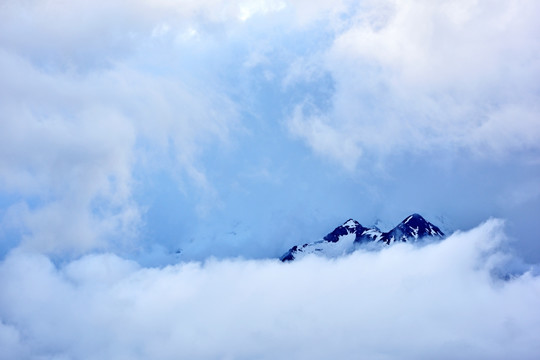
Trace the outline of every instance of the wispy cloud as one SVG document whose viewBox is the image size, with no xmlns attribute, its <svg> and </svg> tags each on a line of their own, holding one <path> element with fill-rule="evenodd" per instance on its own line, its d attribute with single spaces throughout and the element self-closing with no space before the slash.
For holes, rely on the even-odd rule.
<svg viewBox="0 0 540 360">
<path fill-rule="evenodd" d="M 139 2 L 122 16 L 122 4 L 94 3 L 90 5 L 77 2 L 69 4 L 36 2 L 21 4 L 6 4 L 2 13 L 2 47 L 0 55 L 2 86 L 0 138 L 0 185 L 3 192 L 20 196 L 21 200 L 6 209 L 3 226 L 21 231 L 21 243 L 24 247 L 49 253 L 78 254 L 91 249 L 123 247 L 136 237 L 142 210 L 133 198 L 135 167 L 153 170 L 166 168 L 179 179 L 186 178 L 211 202 L 214 189 L 205 176 L 203 168 L 197 160 L 201 149 L 207 144 L 227 141 L 229 129 L 237 123 L 236 109 L 227 96 L 213 89 L 211 85 L 183 75 L 169 63 L 162 62 L 160 56 L 168 52 L 172 39 L 165 43 L 155 43 L 153 60 L 158 59 L 160 71 L 152 71 L 153 59 L 142 60 L 136 56 L 152 38 L 151 26 L 161 17 L 163 9 Z M 75 22 L 81 12 L 85 13 L 84 20 Z"/>
<path fill-rule="evenodd" d="M 427 1 L 386 1 L 361 4 L 342 31 L 338 31 L 332 44 L 319 62 L 320 67 L 330 72 L 336 84 L 331 106 L 325 117 L 307 115 L 301 119 L 295 114 L 290 121 L 291 131 L 304 138 L 314 150 L 351 168 L 350 159 L 361 159 L 362 154 L 377 156 L 392 155 L 398 152 L 427 152 L 435 150 L 465 150 L 475 156 L 501 159 L 520 151 L 535 149 L 540 142 L 540 112 L 538 106 L 538 83 L 540 68 L 534 59 L 538 58 L 540 46 L 538 39 L 540 29 L 532 14 L 539 10 L 535 1 L 526 1 L 517 3 L 480 1 L 472 3 L 465 1 L 447 1 L 435 3 Z M 344 138 L 355 146 L 347 147 L 348 156 L 326 150 L 342 148 L 340 141 Z M 316 135 L 312 129 L 330 127 L 335 134 L 332 146 L 326 131 Z"/>
</svg>

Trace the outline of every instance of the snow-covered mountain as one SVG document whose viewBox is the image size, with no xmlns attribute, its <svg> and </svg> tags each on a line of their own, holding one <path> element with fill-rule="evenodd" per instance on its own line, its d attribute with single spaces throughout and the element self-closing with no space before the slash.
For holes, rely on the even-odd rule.
<svg viewBox="0 0 540 360">
<path fill-rule="evenodd" d="M 314 253 L 329 257 L 336 257 L 354 251 L 358 246 L 370 244 L 384 244 L 388 245 L 398 242 L 415 242 L 427 238 L 441 238 L 445 235 L 438 227 L 428 222 L 420 214 L 412 214 L 391 230 L 387 232 L 382 232 L 376 227 L 368 228 L 364 227 L 359 223 L 352 219 L 347 220 L 344 224 L 339 226 L 321 240 L 313 243 L 308 243 L 301 245 L 295 245 L 279 258 L 282 261 L 290 261 Z"/>
</svg>

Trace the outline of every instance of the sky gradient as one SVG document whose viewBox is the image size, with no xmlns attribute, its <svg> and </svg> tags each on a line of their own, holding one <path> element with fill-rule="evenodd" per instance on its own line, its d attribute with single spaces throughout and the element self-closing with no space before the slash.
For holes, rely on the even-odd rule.
<svg viewBox="0 0 540 360">
<path fill-rule="evenodd" d="M 309 278 L 305 292 L 316 291 L 312 282 L 328 268 L 327 286 L 345 271 L 361 271 L 352 259 L 390 266 L 402 250 L 405 262 L 420 262 L 410 276 L 415 293 L 438 297 L 423 287 L 431 280 L 420 276 L 434 263 L 428 250 L 404 247 L 380 255 L 358 254 L 342 261 L 309 260 L 304 264 L 279 269 L 274 261 L 294 244 L 316 241 L 349 218 L 388 230 L 412 213 L 418 213 L 447 233 L 480 245 L 474 251 L 459 239 L 455 248 L 473 254 L 469 263 L 459 262 L 459 250 L 437 250 L 449 256 L 448 267 L 458 272 L 445 278 L 448 294 L 462 293 L 476 284 L 458 284 L 470 274 L 480 289 L 467 311 L 473 313 L 484 299 L 495 299 L 501 307 L 538 301 L 538 278 L 536 269 L 505 285 L 489 282 L 495 266 L 484 258 L 483 245 L 496 240 L 495 258 L 513 258 L 502 263 L 533 270 L 540 261 L 540 29 L 538 0 L 344 1 L 103 0 L 87 1 L 28 0 L 0 2 L 0 348 L 8 348 L 19 358 L 133 358 L 159 358 L 154 348 L 133 351 L 143 333 L 127 335 L 99 354 L 87 350 L 108 341 L 105 337 L 67 349 L 71 329 L 106 329 L 109 316 L 101 308 L 114 307 L 131 293 L 133 305 L 148 304 L 139 325 L 150 319 L 160 304 L 143 297 L 145 285 L 168 287 L 195 272 L 187 308 L 221 292 L 219 283 L 234 283 L 238 272 L 255 271 L 245 282 L 254 285 L 260 277 L 275 292 L 287 270 Z M 475 344 L 462 358 L 495 358 L 485 350 L 510 333 L 516 335 L 499 347 L 501 356 L 538 340 L 527 333 L 538 334 L 539 313 L 515 312 L 495 319 L 484 343 Z M 92 307 L 98 319 L 71 323 L 72 313 L 61 311 L 63 296 L 73 301 L 73 308 Z M 57 338 L 47 337 L 48 313 L 68 318 Z M 440 332 L 425 357 L 456 345 Z M 224 352 L 221 342 L 211 342 L 215 346 L 203 355 L 196 347 L 189 350 L 205 359 Z M 370 342 L 369 358 L 394 358 L 397 353 L 379 354 L 381 342 Z M 252 358 L 260 352 L 230 347 L 230 358 Z M 295 289 L 288 311 L 298 311 L 305 298 Z M 402 358 L 414 358 L 414 343 L 397 342 L 392 349 L 409 349 Z M 31 297 L 46 296 L 47 314 L 37 311 Z M 255 287 L 246 299 L 264 299 L 268 290 Z M 271 325 L 260 333 L 284 344 Z M 396 293 L 415 303 L 406 286 L 397 285 Z M 222 308 L 236 315 L 240 311 L 230 297 Z M 488 319 L 497 309 L 489 308 L 478 321 L 489 329 Z M 218 317 L 217 340 L 229 321 Z M 535 358 L 539 348 L 530 348 L 520 358 Z M 20 281 L 28 291 L 18 295 L 13 284 Z M 298 358 L 311 358 L 307 348 L 298 349 Z M 414 309 L 427 322 L 431 310 Z M 336 285 L 339 296 L 347 297 L 348 287 Z M 165 320 L 164 331 L 181 331 Z M 207 293 L 198 291 L 207 280 L 211 284 Z M 241 328 L 235 334 L 252 334 L 252 329 Z M 124 321 L 130 314 L 121 312 L 116 320 Z M 177 348 L 172 349 L 161 358 L 172 358 Z M 480 324 L 471 334 L 480 335 L 484 329 Z M 316 313 L 315 307 L 305 311 L 306 318 Z M 354 326 L 340 322 L 342 329 L 354 330 Z M 465 326 L 457 321 L 447 331 Z M 377 298 L 390 296 L 379 288 Z M 401 329 L 414 319 L 405 317 Z M 317 326 L 332 322 L 325 317 Z M 359 287 L 374 290 L 368 282 Z M 303 340 L 313 341 L 314 332 Z M 360 321 L 365 313 L 352 316 Z"/>
<path fill-rule="evenodd" d="M 136 257 L 151 252 L 169 254 L 181 249 L 186 260 L 216 256 L 275 257 L 292 244 L 320 237 L 351 216 L 364 224 L 393 225 L 415 211 L 447 230 L 468 229 L 491 217 L 503 218 L 518 250 L 532 261 L 540 260 L 536 221 L 540 208 L 539 26 L 534 16 L 538 7 L 535 1 L 491 2 L 443 1 L 434 5 L 424 1 L 307 2 L 257 1 L 249 2 L 190 1 L 80 2 L 28 1 L 2 4 L 0 32 L 1 91 L 0 104 L 0 194 L 3 254 L 17 246 L 60 257 L 76 257 L 89 251 L 113 251 Z"/>
</svg>

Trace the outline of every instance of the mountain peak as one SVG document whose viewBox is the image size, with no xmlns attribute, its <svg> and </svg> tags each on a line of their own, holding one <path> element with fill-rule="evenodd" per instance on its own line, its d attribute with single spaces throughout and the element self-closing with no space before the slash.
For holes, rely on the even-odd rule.
<svg viewBox="0 0 540 360">
<path fill-rule="evenodd" d="M 413 221 L 426 221 L 420 214 L 414 213 L 412 214 L 401 222 L 405 224 L 412 220 Z"/>
<path fill-rule="evenodd" d="M 280 257 L 280 261 L 291 261 L 300 257 L 313 253 L 320 254 L 331 257 L 340 256 L 347 253 L 353 252 L 357 246 L 372 243 L 383 243 L 387 245 L 397 242 L 415 242 L 427 237 L 436 238 L 441 238 L 445 235 L 438 227 L 430 223 L 417 213 L 415 213 L 405 218 L 403 221 L 390 231 L 384 233 L 375 227 L 368 228 L 364 227 L 354 219 L 349 219 L 325 236 L 322 240 L 311 243 L 307 243 L 300 246 L 297 245 L 288 250 L 284 255 Z"/>
<path fill-rule="evenodd" d="M 343 225 L 345 227 L 347 227 L 352 228 L 357 226 L 360 225 L 357 221 L 353 219 L 350 219 L 346 221 Z"/>
<path fill-rule="evenodd" d="M 385 233 L 382 240 L 388 244 L 398 241 L 401 242 L 412 241 L 416 241 L 426 237 L 443 237 L 444 233 L 436 226 L 430 223 L 417 213 L 414 213 L 406 218 L 396 227 L 387 233 Z"/>
<path fill-rule="evenodd" d="M 330 242 L 335 242 L 339 241 L 340 237 L 351 234 L 355 234 L 355 240 L 357 235 L 366 229 L 360 223 L 353 219 L 349 219 L 341 225 L 337 227 L 330 233 L 326 235 L 322 240 Z"/>
</svg>

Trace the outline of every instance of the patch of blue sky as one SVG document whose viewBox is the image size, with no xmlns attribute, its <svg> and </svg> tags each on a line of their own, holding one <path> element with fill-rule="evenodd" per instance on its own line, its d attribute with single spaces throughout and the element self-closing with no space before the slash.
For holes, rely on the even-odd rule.
<svg viewBox="0 0 540 360">
<path fill-rule="evenodd" d="M 7 253 L 21 242 L 22 237 L 29 232 L 20 222 L 16 213 L 17 208 L 24 207 L 31 209 L 36 209 L 46 204 L 45 200 L 37 196 L 24 196 L 18 193 L 5 191 L 0 191 L 0 260 L 4 258 Z"/>
</svg>

